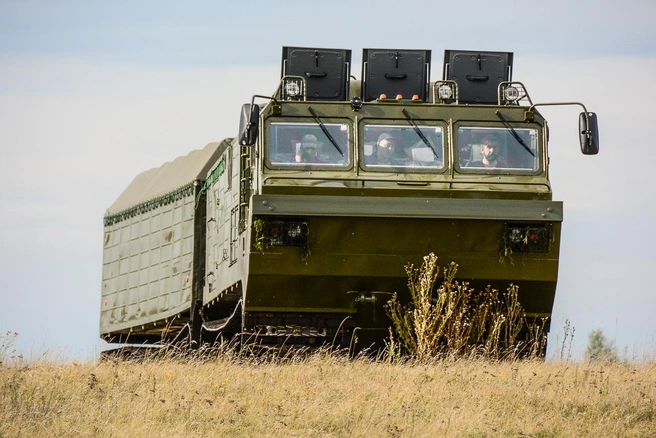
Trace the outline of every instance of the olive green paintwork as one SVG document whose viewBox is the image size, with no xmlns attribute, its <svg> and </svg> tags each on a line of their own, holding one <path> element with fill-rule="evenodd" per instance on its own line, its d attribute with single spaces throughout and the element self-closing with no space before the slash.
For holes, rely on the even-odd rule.
<svg viewBox="0 0 656 438">
<path fill-rule="evenodd" d="M 192 280 L 204 283 L 195 285 L 176 314 L 150 313 L 147 325 L 137 320 L 120 327 L 122 333 L 147 342 L 162 340 L 169 318 L 196 326 L 196 321 L 224 321 L 234 315 L 237 332 L 255 333 L 277 327 L 284 333 L 284 326 L 322 324 L 330 330 L 321 334 L 327 339 L 341 327 L 371 333 L 370 340 L 377 341 L 387 334 L 389 323 L 383 306 L 395 291 L 407 300 L 407 277 L 404 268 L 408 263 L 419 265 L 423 257 L 432 252 L 438 256 L 441 264 L 458 263 L 458 279 L 480 290 L 489 284 L 503 290 L 512 283 L 519 286 L 520 301 L 530 316 L 550 316 L 556 291 L 563 203 L 553 201 L 548 175 L 547 124 L 537 111 L 532 111 L 530 122 L 525 120 L 526 106 L 448 105 L 399 101 L 366 103 L 356 112 L 349 102 L 270 102 L 261 108 L 256 146 L 242 148 L 236 139 L 226 139 L 206 167 L 206 197 L 196 196 L 207 210 L 194 205 L 194 251 Z M 367 124 L 411 125 L 408 114 L 416 123 L 439 127 L 444 143 L 442 168 L 376 169 L 360 164 L 365 153 L 364 132 Z M 497 111 L 516 129 L 530 128 L 537 132 L 535 169 L 513 172 L 458 167 L 458 128 L 504 128 Z M 333 168 L 309 165 L 271 165 L 268 149 L 272 123 L 317 124 L 314 114 L 324 123 L 346 125 L 348 144 L 342 145 L 350 156 L 347 164 Z M 301 220 L 307 228 L 307 243 L 299 246 L 257 246 L 260 239 L 255 223 Z M 506 227 L 513 224 L 546 226 L 552 237 L 544 252 L 510 252 L 506 240 Z M 162 270 L 145 270 L 143 278 L 160 279 Z M 102 334 L 117 334 L 111 326 Z M 146 250 L 136 248 L 133 256 Z M 195 304 L 203 307 L 197 314 Z"/>
<path fill-rule="evenodd" d="M 110 342 L 160 342 L 167 333 L 177 333 L 189 320 L 189 313 L 197 291 L 201 289 L 203 279 L 200 246 L 204 241 L 204 208 L 197 205 L 200 185 L 210 167 L 218 157 L 219 143 L 210 143 L 201 150 L 196 150 L 163 165 L 143 172 L 136 176 L 114 203 L 108 209 L 104 218 L 103 260 L 99 333 L 101 337 Z"/>
<path fill-rule="evenodd" d="M 428 253 L 435 252 L 442 264 L 459 263 L 458 278 L 479 290 L 489 284 L 504 291 L 511 284 L 519 285 L 520 300 L 529 315 L 550 316 L 555 295 L 563 214 L 562 203 L 553 201 L 548 176 L 545 122 L 537 112 L 530 123 L 523 121 L 526 108 L 473 105 L 438 105 L 407 102 L 391 103 L 367 103 L 356 113 L 347 102 L 280 102 L 262 109 L 258 142 L 255 148 L 242 148 L 253 160 L 248 222 L 298 218 L 307 221 L 309 256 L 305 257 L 303 248 L 275 246 L 259 250 L 252 243 L 258 238 L 252 228 L 246 237 L 244 264 L 248 264 L 243 303 L 245 314 L 335 314 L 352 315 L 359 327 L 378 328 L 379 336 L 386 335 L 389 324 L 383 306 L 394 291 L 407 300 L 407 276 L 403 267 L 412 262 L 416 267 Z M 403 108 L 418 122 L 440 123 L 444 128 L 446 169 L 436 173 L 372 172 L 357 164 L 362 150 L 362 126 L 366 123 L 407 123 Z M 312 107 L 324 123 L 347 123 L 352 130 L 349 145 L 354 156 L 350 168 L 335 170 L 268 168 L 266 164 L 268 129 L 272 121 L 315 122 L 308 108 Z M 460 173 L 455 162 L 455 132 L 458 126 L 502 127 L 496 109 L 516 128 L 529 125 L 540 131 L 539 169 L 531 174 L 509 175 L 498 172 Z M 548 252 L 507 254 L 504 250 L 504 232 L 507 223 L 547 224 L 553 233 Z M 362 293 L 376 298 L 365 302 L 356 300 Z"/>
</svg>

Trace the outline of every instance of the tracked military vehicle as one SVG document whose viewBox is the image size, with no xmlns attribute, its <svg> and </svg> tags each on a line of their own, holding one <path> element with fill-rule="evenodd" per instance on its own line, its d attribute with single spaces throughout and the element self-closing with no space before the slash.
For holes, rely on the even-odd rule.
<svg viewBox="0 0 656 438">
<path fill-rule="evenodd" d="M 557 282 L 563 205 L 553 199 L 549 177 L 547 122 L 537 109 L 540 105 L 580 105 L 583 110 L 579 117 L 581 150 L 585 155 L 598 153 L 597 117 L 579 103 L 533 103 L 523 83 L 512 81 L 513 53 L 445 50 L 441 80 L 431 81 L 431 50 L 364 49 L 360 80 L 351 78 L 351 50 L 284 47 L 280 85 L 272 95 L 257 95 L 242 107 L 238 135 L 139 175 L 105 214 L 105 227 L 100 334 L 107 342 L 134 343 L 190 339 L 194 345 L 223 336 L 243 343 L 320 345 L 329 344 L 361 348 L 379 344 L 387 335 L 390 322 L 383 307 L 393 293 L 407 294 L 406 263 L 417 263 L 433 251 L 443 263 L 458 262 L 458 278 L 479 289 L 489 285 L 505 291 L 510 282 L 519 286 L 519 298 L 530 319 L 551 316 Z"/>
</svg>

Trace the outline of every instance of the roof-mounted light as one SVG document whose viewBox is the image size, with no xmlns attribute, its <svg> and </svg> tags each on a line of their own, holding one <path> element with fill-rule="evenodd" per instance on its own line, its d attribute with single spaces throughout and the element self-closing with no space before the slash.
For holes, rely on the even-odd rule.
<svg viewBox="0 0 656 438">
<path fill-rule="evenodd" d="M 504 99 L 510 102 L 515 102 L 520 99 L 520 94 L 518 89 L 513 86 L 509 86 L 505 88 L 504 93 Z"/>
<path fill-rule="evenodd" d="M 351 101 L 351 106 L 353 110 L 353 111 L 357 112 L 362 108 L 363 104 L 363 103 L 362 99 L 358 96 L 354 96 Z"/>
<path fill-rule="evenodd" d="M 300 93 L 300 87 L 298 82 L 296 81 L 290 80 L 285 83 L 285 87 L 286 93 L 289 97 L 298 97 Z"/>
<path fill-rule="evenodd" d="M 532 105 L 531 100 L 524 86 L 521 82 L 500 82 L 498 89 L 498 105 L 520 105 L 520 102 L 525 99 Z"/>
<path fill-rule="evenodd" d="M 435 81 L 433 88 L 433 102 L 442 104 L 449 103 L 458 103 L 458 85 L 455 81 L 447 80 L 441 81 Z"/>
<path fill-rule="evenodd" d="M 446 84 L 442 84 L 438 89 L 438 95 L 440 99 L 444 100 L 451 99 L 454 95 L 454 90 L 450 85 Z"/>
<path fill-rule="evenodd" d="M 302 101 L 306 100 L 306 86 L 305 79 L 301 77 L 297 76 L 286 76 L 282 78 L 281 87 L 281 100 L 285 100 Z"/>
</svg>

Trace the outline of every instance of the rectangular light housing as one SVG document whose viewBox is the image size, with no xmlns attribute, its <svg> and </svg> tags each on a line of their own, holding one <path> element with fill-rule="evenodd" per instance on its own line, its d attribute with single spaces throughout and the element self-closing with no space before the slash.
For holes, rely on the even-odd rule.
<svg viewBox="0 0 656 438">
<path fill-rule="evenodd" d="M 505 229 L 504 242 L 505 246 L 514 252 L 537 253 L 545 253 L 549 252 L 551 242 L 553 237 L 553 233 L 551 224 L 506 224 Z"/>
</svg>

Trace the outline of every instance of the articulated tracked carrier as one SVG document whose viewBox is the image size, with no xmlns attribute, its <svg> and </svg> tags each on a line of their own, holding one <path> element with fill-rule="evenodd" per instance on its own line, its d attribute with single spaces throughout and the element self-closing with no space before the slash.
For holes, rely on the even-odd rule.
<svg viewBox="0 0 656 438">
<path fill-rule="evenodd" d="M 408 297 L 406 263 L 420 264 L 423 257 L 433 251 L 443 263 L 458 262 L 458 278 L 479 289 L 489 285 L 504 290 L 512 283 L 519 286 L 519 299 L 530 318 L 551 316 L 557 280 L 563 205 L 553 200 L 548 171 L 548 124 L 536 108 L 541 105 L 580 105 L 584 111 L 580 115 L 580 143 L 583 154 L 598 153 L 597 117 L 578 102 L 533 104 L 523 83 L 512 81 L 513 53 L 445 50 L 442 79 L 431 83 L 431 50 L 364 49 L 360 81 L 351 78 L 351 50 L 284 47 L 280 86 L 272 96 L 258 95 L 242 107 L 238 135 L 139 175 L 105 214 L 105 229 L 100 334 L 108 342 L 131 343 L 170 341 L 188 337 L 194 344 L 224 336 L 246 343 L 322 345 L 326 343 L 363 348 L 379 343 L 387 336 L 390 322 L 383 306 L 396 291 L 402 301 Z"/>
</svg>

